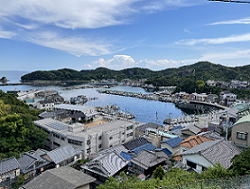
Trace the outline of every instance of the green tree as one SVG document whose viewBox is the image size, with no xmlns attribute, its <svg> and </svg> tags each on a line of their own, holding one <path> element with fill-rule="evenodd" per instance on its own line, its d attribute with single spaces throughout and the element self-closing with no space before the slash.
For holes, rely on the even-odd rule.
<svg viewBox="0 0 250 189">
<path fill-rule="evenodd" d="M 153 173 L 153 177 L 156 178 L 158 178 L 162 180 L 165 175 L 165 173 L 161 165 L 155 169 Z"/>
<path fill-rule="evenodd" d="M 232 165 L 232 169 L 233 175 L 237 175 L 235 176 L 241 175 L 250 174 L 250 149 L 248 148 L 247 150 L 243 150 L 240 154 L 236 155 L 231 159 Z"/>
</svg>

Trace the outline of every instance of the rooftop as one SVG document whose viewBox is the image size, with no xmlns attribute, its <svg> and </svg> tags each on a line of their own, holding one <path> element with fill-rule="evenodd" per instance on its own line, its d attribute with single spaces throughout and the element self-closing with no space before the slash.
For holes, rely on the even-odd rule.
<svg viewBox="0 0 250 189">
<path fill-rule="evenodd" d="M 0 175 L 1 175 L 8 172 L 15 170 L 20 168 L 20 164 L 18 162 L 15 157 L 11 157 L 0 161 Z"/>
<path fill-rule="evenodd" d="M 80 171 L 74 169 L 68 166 L 64 166 L 62 167 L 61 167 L 49 170 L 46 171 L 37 177 L 33 180 L 26 184 L 21 188 L 25 189 L 71 189 L 75 189 L 91 183 L 95 181 L 96 179 Z"/>
<path fill-rule="evenodd" d="M 197 135 L 193 135 L 195 136 L 191 136 L 189 137 L 185 140 L 178 144 L 181 146 L 188 147 L 188 148 L 192 148 L 201 144 L 205 142 L 212 141 L 214 140 L 203 136 Z"/>
<path fill-rule="evenodd" d="M 179 143 L 180 143 L 184 140 L 179 137 L 176 138 L 173 138 L 162 141 L 160 142 L 163 143 L 167 143 L 168 144 L 173 148 L 179 145 Z"/>
</svg>

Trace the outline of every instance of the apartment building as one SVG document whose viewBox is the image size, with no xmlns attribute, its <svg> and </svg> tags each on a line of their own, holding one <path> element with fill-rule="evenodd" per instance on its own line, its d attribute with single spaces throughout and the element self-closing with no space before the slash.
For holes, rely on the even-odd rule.
<svg viewBox="0 0 250 189">
<path fill-rule="evenodd" d="M 89 127 L 85 128 L 83 124 L 77 123 L 70 125 L 61 122 L 50 118 L 42 119 L 43 120 L 34 121 L 35 125 L 40 128 L 47 132 L 48 134 L 47 140 L 45 142 L 48 149 L 54 149 L 69 144 L 76 148 L 83 150 L 83 159 L 87 158 L 92 154 L 94 154 L 101 150 L 106 149 L 113 146 L 127 142 L 135 138 L 135 128 L 143 123 L 141 123 L 134 121 L 114 120 L 114 121 L 103 124 L 93 127 Z"/>
</svg>

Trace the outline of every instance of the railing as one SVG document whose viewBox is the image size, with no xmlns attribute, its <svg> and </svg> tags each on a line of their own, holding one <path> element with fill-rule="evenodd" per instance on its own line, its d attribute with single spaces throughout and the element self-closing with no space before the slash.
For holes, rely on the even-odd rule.
<svg viewBox="0 0 250 189">
<path fill-rule="evenodd" d="M 232 177 L 220 179 L 202 180 L 185 184 L 178 185 L 172 186 L 162 187 L 157 189 L 250 189 L 250 175 L 243 175 L 245 176 L 233 177 Z"/>
</svg>

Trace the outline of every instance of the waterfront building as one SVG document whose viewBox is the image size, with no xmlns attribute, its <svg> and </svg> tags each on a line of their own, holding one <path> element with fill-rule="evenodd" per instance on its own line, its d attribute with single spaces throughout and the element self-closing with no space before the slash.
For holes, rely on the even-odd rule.
<svg viewBox="0 0 250 189">
<path fill-rule="evenodd" d="M 35 125 L 40 128 L 46 131 L 48 134 L 47 140 L 45 141 L 46 147 L 50 149 L 54 149 L 69 144 L 76 148 L 83 150 L 83 159 L 85 159 L 91 155 L 97 152 L 110 147 L 127 142 L 135 138 L 135 128 L 143 123 L 132 121 L 117 120 L 96 126 L 92 127 L 84 127 L 84 125 L 79 123 L 71 124 L 71 125 L 63 123 L 59 121 L 51 119 L 52 118 L 42 119 L 43 120 L 34 121 Z"/>
</svg>

